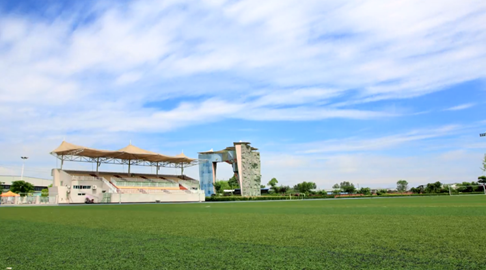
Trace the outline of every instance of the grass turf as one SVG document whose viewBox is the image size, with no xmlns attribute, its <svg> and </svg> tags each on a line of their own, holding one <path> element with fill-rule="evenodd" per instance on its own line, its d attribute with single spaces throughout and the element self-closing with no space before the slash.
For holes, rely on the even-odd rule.
<svg viewBox="0 0 486 270">
<path fill-rule="evenodd" d="M 478 269 L 486 267 L 485 245 L 486 235 L 486 196 L 455 196 L 443 197 L 364 199 L 350 199 L 306 201 L 183 204 L 161 205 L 102 205 L 47 207 L 0 207 L 0 267 L 11 267 L 15 269 L 267 269 L 346 269 L 357 268 L 380 269 Z"/>
</svg>

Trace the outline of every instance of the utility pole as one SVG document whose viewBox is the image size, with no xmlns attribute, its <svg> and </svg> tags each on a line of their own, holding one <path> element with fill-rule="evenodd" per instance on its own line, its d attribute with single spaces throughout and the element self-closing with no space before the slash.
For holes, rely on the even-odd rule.
<svg viewBox="0 0 486 270">
<path fill-rule="evenodd" d="M 22 162 L 21 178 L 21 180 L 23 180 L 24 168 L 25 160 L 26 160 L 29 158 L 25 156 L 21 156 Z"/>
</svg>

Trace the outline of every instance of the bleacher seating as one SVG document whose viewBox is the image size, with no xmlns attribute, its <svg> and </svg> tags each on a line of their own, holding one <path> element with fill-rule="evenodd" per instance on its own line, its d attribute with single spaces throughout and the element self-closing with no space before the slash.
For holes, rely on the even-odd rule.
<svg viewBox="0 0 486 270">
<path fill-rule="evenodd" d="M 132 174 L 129 176 L 128 174 L 112 172 L 93 172 L 64 170 L 65 172 L 71 175 L 73 181 L 101 181 L 104 179 L 114 186 L 120 193 L 136 193 L 141 194 L 158 193 L 163 192 L 173 194 L 179 194 L 191 193 L 191 190 L 199 187 L 199 181 L 184 175 L 183 176 L 177 175 L 164 175 L 142 174 Z"/>
</svg>

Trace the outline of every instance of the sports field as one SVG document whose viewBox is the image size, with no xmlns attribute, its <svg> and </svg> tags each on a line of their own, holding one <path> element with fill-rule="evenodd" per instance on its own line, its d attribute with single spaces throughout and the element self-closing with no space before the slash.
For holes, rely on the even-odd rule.
<svg viewBox="0 0 486 270">
<path fill-rule="evenodd" d="M 312 201 L 255 202 L 148 205 L 101 205 L 45 207 L 0 207 L 0 270 L 9 267 L 16 269 L 349 269 L 353 268 L 382 269 L 486 269 L 486 196 L 444 196 L 440 197 L 326 200 Z"/>
</svg>

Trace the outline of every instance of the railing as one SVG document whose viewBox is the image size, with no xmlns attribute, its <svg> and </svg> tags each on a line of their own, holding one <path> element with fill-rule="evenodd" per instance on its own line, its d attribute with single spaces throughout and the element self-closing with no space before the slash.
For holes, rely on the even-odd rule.
<svg viewBox="0 0 486 270">
<path fill-rule="evenodd" d="M 188 193 L 196 193 L 197 191 L 198 190 L 194 190 L 193 187 L 190 186 L 185 183 L 179 183 L 180 185 L 187 189 L 188 190 L 184 190 L 189 192 L 185 192 Z"/>
<path fill-rule="evenodd" d="M 117 181 L 117 178 L 111 178 L 111 180 L 116 186 L 123 187 L 178 187 L 178 183 L 162 182 L 156 182 L 158 183 L 151 182 L 147 182 L 145 179 L 145 182 L 124 181 Z"/>
<path fill-rule="evenodd" d="M 148 179 L 151 181 L 155 183 L 176 183 L 176 181 L 169 179 Z"/>
<path fill-rule="evenodd" d="M 112 199 L 112 193 L 103 193 L 103 197 L 102 198 L 101 203 L 111 203 Z"/>
<path fill-rule="evenodd" d="M 114 186 L 113 185 L 113 184 L 106 179 L 105 178 L 101 178 L 101 179 L 105 185 L 107 185 L 109 189 L 110 193 L 118 193 L 118 189 Z"/>
<path fill-rule="evenodd" d="M 85 176 L 72 176 L 72 180 L 75 181 L 97 181 L 101 180 L 101 177 Z"/>
<path fill-rule="evenodd" d="M 199 182 L 185 180 L 181 180 L 180 182 L 179 180 L 179 184 L 180 184 L 187 188 L 188 189 L 192 190 L 192 188 L 195 188 L 199 189 Z"/>
</svg>

